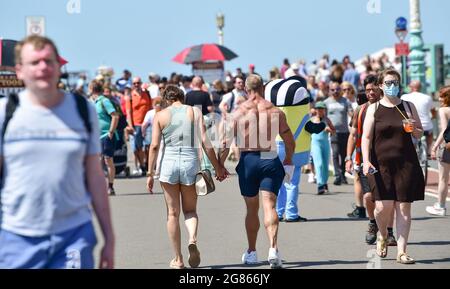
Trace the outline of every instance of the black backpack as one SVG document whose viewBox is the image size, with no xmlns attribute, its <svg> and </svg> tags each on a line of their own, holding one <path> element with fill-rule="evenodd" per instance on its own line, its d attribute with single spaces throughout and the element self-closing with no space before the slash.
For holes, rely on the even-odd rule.
<svg viewBox="0 0 450 289">
<path fill-rule="evenodd" d="M 118 114 L 119 115 L 119 119 L 116 130 L 120 133 L 128 126 L 127 120 L 125 116 L 122 111 L 121 107 L 113 100 L 109 99 L 113 106 L 115 110 Z M 106 113 L 108 115 L 107 111 L 104 105 L 103 101 L 101 101 L 101 104 L 102 108 Z"/>
</svg>

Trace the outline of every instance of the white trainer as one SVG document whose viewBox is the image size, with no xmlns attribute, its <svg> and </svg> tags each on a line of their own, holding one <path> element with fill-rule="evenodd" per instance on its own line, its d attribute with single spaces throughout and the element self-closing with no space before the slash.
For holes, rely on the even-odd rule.
<svg viewBox="0 0 450 289">
<path fill-rule="evenodd" d="M 280 256 L 278 250 L 274 248 L 270 248 L 269 250 L 268 257 L 268 261 L 271 269 L 277 269 L 282 268 L 282 261 Z"/>
<path fill-rule="evenodd" d="M 429 214 L 438 216 L 442 216 L 442 217 L 446 215 L 446 208 L 442 208 L 440 204 L 438 203 L 436 203 L 432 206 L 428 206 L 427 205 L 426 210 Z"/>
<path fill-rule="evenodd" d="M 250 254 L 247 250 L 243 255 L 242 258 L 242 262 L 243 264 L 247 264 L 251 265 L 258 264 L 259 262 L 258 260 L 256 251 L 251 251 Z"/>
<path fill-rule="evenodd" d="M 309 173 L 308 176 L 308 183 L 312 183 L 311 184 L 316 182 L 315 177 L 313 173 Z"/>
</svg>

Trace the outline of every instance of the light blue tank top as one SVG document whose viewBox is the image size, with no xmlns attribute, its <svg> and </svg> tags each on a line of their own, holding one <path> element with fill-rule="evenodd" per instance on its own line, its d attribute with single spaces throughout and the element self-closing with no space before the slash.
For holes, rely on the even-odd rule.
<svg viewBox="0 0 450 289">
<path fill-rule="evenodd" d="M 194 122 L 189 119 L 188 112 L 188 105 L 183 105 L 179 107 L 169 107 L 168 109 L 171 114 L 170 124 L 162 130 L 162 134 L 164 143 L 166 147 L 194 147 Z"/>
</svg>

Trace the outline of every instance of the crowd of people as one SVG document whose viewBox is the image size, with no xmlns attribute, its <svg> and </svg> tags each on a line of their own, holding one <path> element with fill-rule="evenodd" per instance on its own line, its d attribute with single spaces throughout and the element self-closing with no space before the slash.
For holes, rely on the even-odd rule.
<svg viewBox="0 0 450 289">
<path fill-rule="evenodd" d="M 147 188 L 152 194 L 155 180 L 160 180 L 167 207 L 167 229 L 175 255 L 168 265 L 172 268 L 184 268 L 179 218 L 182 211 L 188 233 L 189 266 L 196 268 L 201 261 L 197 237 L 198 226 L 196 176 L 200 169 L 210 168 L 218 181 L 224 181 L 231 175 L 224 166 L 227 159 L 236 162 L 240 190 L 247 208 L 245 223 L 248 247 L 242 256 L 243 264 L 258 264 L 256 249 L 257 233 L 260 225 L 258 215 L 261 196 L 264 214 L 264 224 L 270 243 L 267 259 L 271 268 L 283 267 L 277 240 L 279 222 L 307 222 L 298 212 L 300 169 L 292 162 L 297 139 L 287 122 L 290 117 L 265 97 L 265 82 L 251 64 L 247 75 L 239 69 L 234 75 L 228 73 L 224 83 L 220 79 L 209 85 L 199 76 L 183 76 L 175 73 L 168 79 L 151 72 L 146 82 L 126 69 L 117 81 L 100 75 L 90 82 L 82 75 L 74 91 L 64 91 L 64 84 L 58 83 L 61 74 L 57 48 L 49 38 L 31 36 L 20 42 L 16 49 L 16 68 L 18 77 L 24 81 L 26 89 L 17 96 L 12 95 L 0 101 L 0 118 L 2 122 L 1 155 L 4 180 L 1 192 L 0 268 L 93 268 L 93 249 L 97 240 L 92 225 L 91 205 L 98 219 L 105 242 L 100 259 L 100 268 L 114 268 L 114 236 L 107 195 L 115 196 L 114 181 L 116 174 L 115 153 L 129 146 L 133 152 L 135 167 L 133 175 L 147 177 Z M 322 129 L 312 132 L 309 182 L 317 183 L 317 195 L 328 194 L 329 163 L 332 158 L 335 186 L 348 185 L 346 172 L 354 175 L 355 209 L 347 217 L 370 219 L 365 242 L 376 245 L 378 256 L 386 258 L 388 246 L 398 246 L 397 261 L 402 264 L 412 264 L 416 261 L 406 251 L 411 223 L 411 203 L 424 199 L 425 182 L 415 147 L 418 140 L 425 134 L 430 156 L 439 160 L 439 202 L 427 208 L 429 214 L 444 216 L 450 166 L 450 130 L 446 128 L 450 118 L 450 87 L 444 87 L 439 94 L 442 107 L 439 111 L 441 132 L 434 144 L 431 118 L 438 115 L 430 97 L 421 93 L 420 81 L 410 82 L 411 94 L 402 93 L 398 62 L 391 63 L 385 55 L 377 60 L 366 59 L 363 73 L 358 72 L 348 56 L 341 61 L 330 61 L 327 54 L 322 59 L 307 66 L 304 60 L 291 64 L 285 58 L 282 67 L 270 70 L 269 80 L 286 79 L 305 79 L 309 98 L 311 124 L 322 125 Z M 259 142 L 262 136 L 270 137 L 267 147 Z M 397 230 L 397 240 L 392 230 L 395 222 Z"/>
</svg>

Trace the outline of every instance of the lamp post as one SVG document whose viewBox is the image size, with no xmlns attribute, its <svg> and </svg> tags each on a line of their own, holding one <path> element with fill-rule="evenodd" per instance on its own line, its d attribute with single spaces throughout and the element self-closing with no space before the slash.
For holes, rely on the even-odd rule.
<svg viewBox="0 0 450 289">
<path fill-rule="evenodd" d="M 216 22 L 218 30 L 219 39 L 219 43 L 220 45 L 224 45 L 224 35 L 223 30 L 225 23 L 225 17 L 223 13 L 218 13 L 216 16 Z"/>
<path fill-rule="evenodd" d="M 395 31 L 400 43 L 396 44 L 396 56 L 400 56 L 402 65 L 401 75 L 402 77 L 402 88 L 406 88 L 408 84 L 407 63 L 407 57 L 409 53 L 409 48 L 408 44 L 403 42 L 408 34 L 407 26 L 407 22 L 406 18 L 402 17 L 399 17 L 396 21 L 396 29 Z"/>
<path fill-rule="evenodd" d="M 411 35 L 410 40 L 410 52 L 409 56 L 410 62 L 410 76 L 411 80 L 419 80 L 422 85 L 422 90 L 425 91 L 426 89 L 425 66 L 425 62 L 424 43 L 422 37 L 422 26 L 420 16 L 420 0 L 410 0 L 410 23 L 411 21 L 410 30 Z"/>
</svg>

